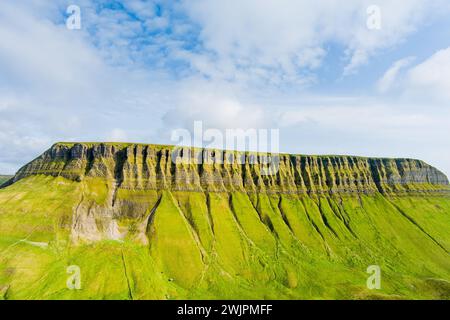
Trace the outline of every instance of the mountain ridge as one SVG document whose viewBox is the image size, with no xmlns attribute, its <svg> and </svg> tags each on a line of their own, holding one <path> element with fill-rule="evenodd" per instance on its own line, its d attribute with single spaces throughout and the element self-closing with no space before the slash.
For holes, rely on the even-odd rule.
<svg viewBox="0 0 450 320">
<path fill-rule="evenodd" d="M 40 174 L 65 177 L 74 180 L 80 180 L 86 177 L 99 177 L 116 181 L 122 188 L 137 189 L 166 189 L 192 191 L 236 191 L 280 193 L 318 193 L 327 192 L 354 193 L 393 192 L 397 193 L 414 192 L 449 192 L 449 180 L 442 172 L 420 160 L 404 158 L 382 158 L 330 155 L 302 155 L 281 153 L 277 155 L 277 171 L 268 175 L 263 174 L 262 169 L 270 166 L 262 153 L 146 144 L 124 143 L 56 143 L 40 156 L 20 169 L 10 182 L 10 184 L 30 175 Z"/>
</svg>

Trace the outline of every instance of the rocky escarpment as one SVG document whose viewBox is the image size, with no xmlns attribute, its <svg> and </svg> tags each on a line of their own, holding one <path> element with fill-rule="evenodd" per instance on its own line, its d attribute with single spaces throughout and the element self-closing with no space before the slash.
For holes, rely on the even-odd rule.
<svg viewBox="0 0 450 320">
<path fill-rule="evenodd" d="M 37 158 L 19 170 L 11 183 L 31 175 L 41 175 L 62 176 L 69 179 L 79 181 L 87 177 L 97 177 L 106 179 L 117 187 L 138 190 L 159 190 L 163 189 L 193 191 L 233 191 L 283 193 L 370 193 L 378 191 L 385 193 L 399 192 L 447 191 L 449 182 L 443 173 L 420 160 L 371 158 L 348 156 L 314 156 L 281 154 L 270 158 L 262 154 L 194 148 L 177 148 L 172 146 L 110 143 L 57 143 Z"/>
<path fill-rule="evenodd" d="M 341 156 L 272 155 L 270 165 L 266 164 L 268 155 L 152 145 L 107 143 L 58 143 L 19 171 L 0 192 L 0 285 L 7 289 L 6 299 L 89 299 L 96 298 L 155 299 L 236 298 L 271 299 L 316 299 L 413 298 L 434 299 L 448 296 L 447 282 L 450 277 L 450 233 L 450 196 L 447 178 L 439 171 L 421 161 L 408 159 L 382 159 Z M 83 290 L 64 290 L 67 279 L 65 264 L 80 266 Z M 367 267 L 378 265 L 382 271 L 382 291 L 367 290 Z"/>
</svg>

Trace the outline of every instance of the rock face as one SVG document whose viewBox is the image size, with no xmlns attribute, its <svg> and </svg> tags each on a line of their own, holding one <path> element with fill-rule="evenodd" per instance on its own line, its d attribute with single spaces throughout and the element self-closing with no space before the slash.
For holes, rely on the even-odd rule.
<svg viewBox="0 0 450 320">
<path fill-rule="evenodd" d="M 267 155 L 207 149 L 179 148 L 171 146 L 110 143 L 57 143 L 39 157 L 20 169 L 11 183 L 31 175 L 41 175 L 62 176 L 71 180 L 80 181 L 86 177 L 95 177 L 106 179 L 116 186 L 123 189 L 144 190 L 210 191 L 223 192 L 241 191 L 248 192 L 287 193 L 371 193 L 379 191 L 383 193 L 400 192 L 449 191 L 449 181 L 443 173 L 420 160 L 406 159 L 367 158 L 351 156 L 314 156 L 281 154 L 268 159 Z"/>
</svg>

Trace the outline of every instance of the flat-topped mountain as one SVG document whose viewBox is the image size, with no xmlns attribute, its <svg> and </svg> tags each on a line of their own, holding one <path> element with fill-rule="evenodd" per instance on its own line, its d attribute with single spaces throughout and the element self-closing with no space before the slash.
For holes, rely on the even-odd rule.
<svg viewBox="0 0 450 320">
<path fill-rule="evenodd" d="M 420 160 L 373 158 L 349 156 L 268 155 L 252 153 L 155 145 L 112 143 L 57 143 L 37 158 L 24 166 L 0 190 L 0 299 L 210 299 L 402 299 L 409 298 L 450 299 L 450 196 L 448 179 L 443 173 Z M 381 287 L 377 290 L 367 285 L 371 265 L 381 269 Z M 80 270 L 81 290 L 70 290 L 67 270 Z"/>
<path fill-rule="evenodd" d="M 147 190 L 165 189 L 191 191 L 236 191 L 257 192 L 302 193 L 339 192 L 345 193 L 362 192 L 399 192 L 448 190 L 448 179 L 443 173 L 420 160 L 404 159 L 369 158 L 350 156 L 316 156 L 279 154 L 267 160 L 267 155 L 254 153 L 156 145 L 105 143 L 57 143 L 39 157 L 19 170 L 14 179 L 16 181 L 28 176 L 40 174 L 63 177 L 80 182 L 85 177 L 98 177 L 113 181 L 118 187 L 130 189 Z M 266 174 L 263 168 L 270 169 L 271 162 L 273 173 Z"/>
</svg>

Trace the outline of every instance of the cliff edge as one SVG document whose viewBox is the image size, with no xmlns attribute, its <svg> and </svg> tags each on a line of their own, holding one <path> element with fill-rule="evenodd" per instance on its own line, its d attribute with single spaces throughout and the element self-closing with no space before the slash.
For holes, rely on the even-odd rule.
<svg viewBox="0 0 450 320">
<path fill-rule="evenodd" d="M 420 160 L 406 159 L 370 158 L 351 156 L 317 156 L 280 154 L 267 161 L 267 155 L 255 153 L 157 145 L 114 143 L 56 143 L 40 156 L 20 169 L 9 184 L 31 175 L 40 175 L 61 176 L 74 181 L 80 181 L 87 177 L 95 177 L 105 179 L 115 186 L 126 189 L 147 190 L 213 191 L 220 192 L 236 191 L 278 193 L 370 193 L 377 192 L 385 193 L 426 192 L 449 191 L 449 181 L 442 172 Z M 270 168 L 270 160 L 273 165 L 271 173 L 267 174 L 264 170 Z"/>
</svg>

